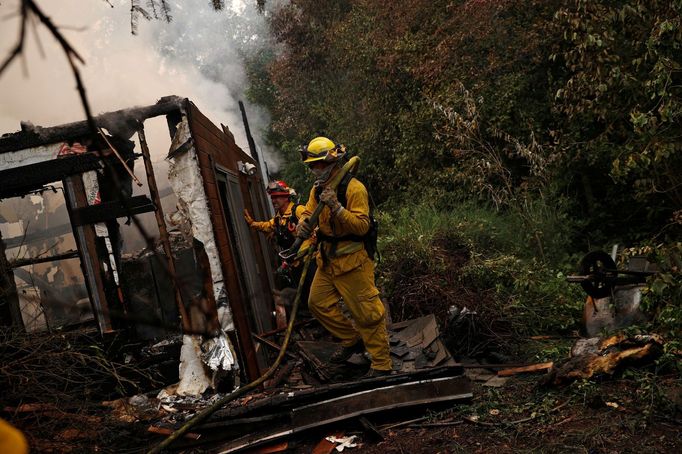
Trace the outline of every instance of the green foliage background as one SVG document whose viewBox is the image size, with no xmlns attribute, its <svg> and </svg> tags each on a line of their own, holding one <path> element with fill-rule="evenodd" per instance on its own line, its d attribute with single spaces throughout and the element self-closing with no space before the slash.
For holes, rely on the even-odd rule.
<svg viewBox="0 0 682 454">
<path fill-rule="evenodd" d="M 666 271 L 651 281 L 647 296 L 658 324 L 673 337 L 679 337 L 682 206 L 682 138 L 680 97 L 682 90 L 682 1 L 646 0 L 527 0 L 407 0 L 399 3 L 382 0 L 292 0 L 274 8 L 268 16 L 272 39 L 260 52 L 249 56 L 250 99 L 268 108 L 273 118 L 267 141 L 281 151 L 285 164 L 281 176 L 306 195 L 310 182 L 296 149 L 317 135 L 327 135 L 343 143 L 363 160 L 360 178 L 366 182 L 385 217 L 381 227 L 387 256 L 380 268 L 388 292 L 416 275 L 433 276 L 456 268 L 458 278 L 439 284 L 492 292 L 499 311 L 510 319 L 509 332 L 566 329 L 577 323 L 579 292 L 563 283 L 563 275 L 573 271 L 584 252 L 618 243 L 643 250 Z M 442 240 L 465 248 L 468 262 L 464 267 L 440 260 L 456 252 L 432 255 Z"/>
</svg>

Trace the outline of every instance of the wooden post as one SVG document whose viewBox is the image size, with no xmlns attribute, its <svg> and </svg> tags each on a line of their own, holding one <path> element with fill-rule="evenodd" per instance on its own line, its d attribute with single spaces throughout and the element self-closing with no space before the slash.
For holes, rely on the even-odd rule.
<svg viewBox="0 0 682 454">
<path fill-rule="evenodd" d="M 88 205 L 82 178 L 82 174 L 68 176 L 63 182 L 66 205 L 80 256 L 81 268 L 83 273 L 96 320 L 101 334 L 105 334 L 113 331 L 110 312 L 103 280 L 103 272 L 100 259 L 97 253 L 96 236 L 95 230 L 93 225 L 74 226 L 72 219 L 72 210 L 89 206 Z"/>
<path fill-rule="evenodd" d="M 20 306 L 12 269 L 6 257 L 6 247 L 0 231 L 0 324 L 14 327 L 20 329 L 24 329 L 23 320 L 21 314 Z"/>
<path fill-rule="evenodd" d="M 167 260 L 168 271 L 174 284 L 176 302 L 181 319 L 183 332 L 191 332 L 191 323 L 190 319 L 182 300 L 177 280 L 176 270 L 168 233 L 165 222 L 163 210 L 155 177 L 153 166 L 151 160 L 149 148 L 146 139 L 143 124 L 138 130 L 138 137 L 140 142 L 146 173 L 147 181 L 151 198 L 156 207 L 155 214 L 156 219 L 161 241 Z"/>
</svg>

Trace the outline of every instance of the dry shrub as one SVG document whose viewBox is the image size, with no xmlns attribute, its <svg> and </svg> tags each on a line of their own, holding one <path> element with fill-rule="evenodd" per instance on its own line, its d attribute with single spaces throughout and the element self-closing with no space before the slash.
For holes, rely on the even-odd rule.
<svg viewBox="0 0 682 454">
<path fill-rule="evenodd" d="M 112 399 L 143 390 L 145 386 L 159 386 L 160 382 L 151 370 L 138 368 L 135 364 L 110 358 L 115 357 L 114 352 L 106 351 L 99 336 L 77 333 L 58 333 L 28 334 L 5 330 L 0 331 L 0 388 L 3 394 L 0 410 L 5 417 L 24 432 L 33 450 L 41 452 L 123 452 L 127 448 L 143 446 L 143 433 L 132 427 L 126 427 L 109 418 L 110 409 L 102 407 L 102 401 Z"/>
</svg>

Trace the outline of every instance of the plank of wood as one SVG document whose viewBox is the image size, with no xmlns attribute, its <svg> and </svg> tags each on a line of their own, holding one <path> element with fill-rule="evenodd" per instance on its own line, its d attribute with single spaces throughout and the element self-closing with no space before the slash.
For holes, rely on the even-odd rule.
<svg viewBox="0 0 682 454">
<path fill-rule="evenodd" d="M 533 372 L 544 371 L 549 369 L 553 366 L 553 362 L 544 362 L 546 363 L 541 363 L 520 367 L 511 368 L 505 369 L 498 371 L 498 376 L 505 377 L 515 375 L 521 373 Z"/>
<path fill-rule="evenodd" d="M 252 454 L 267 454 L 283 452 L 288 450 L 289 446 L 288 441 L 281 442 L 256 448 L 249 453 Z"/>
</svg>

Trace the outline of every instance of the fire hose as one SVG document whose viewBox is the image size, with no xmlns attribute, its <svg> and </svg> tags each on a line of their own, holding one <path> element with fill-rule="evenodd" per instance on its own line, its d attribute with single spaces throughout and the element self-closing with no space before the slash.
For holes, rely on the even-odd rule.
<svg viewBox="0 0 682 454">
<path fill-rule="evenodd" d="M 159 444 L 150 450 L 147 454 L 155 454 L 160 452 L 186 433 L 193 427 L 202 422 L 227 403 L 245 394 L 259 386 L 274 374 L 284 357 L 289 344 L 299 305 L 303 286 L 315 248 L 311 246 L 306 253 L 301 276 L 291 311 L 290 318 L 280 351 L 274 363 L 261 377 L 223 397 L 201 411 L 194 416 Z M 335 190 L 347 173 L 352 171 L 356 168 L 360 161 L 358 157 L 353 157 L 343 166 L 330 182 L 328 186 Z M 314 212 L 306 222 L 312 229 L 316 226 L 324 204 L 319 203 Z M 280 257 L 286 253 L 290 256 L 295 256 L 298 249 L 302 243 L 303 239 L 297 238 L 293 246 L 289 249 L 280 253 Z"/>
</svg>

